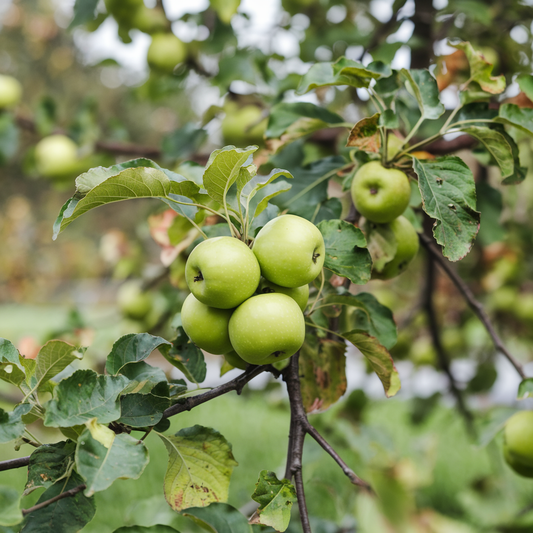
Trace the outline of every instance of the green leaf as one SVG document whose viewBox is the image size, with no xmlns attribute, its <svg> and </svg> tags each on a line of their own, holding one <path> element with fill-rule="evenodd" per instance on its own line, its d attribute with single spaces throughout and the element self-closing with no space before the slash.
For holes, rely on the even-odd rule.
<svg viewBox="0 0 533 533">
<path fill-rule="evenodd" d="M 216 12 L 221 21 L 228 25 L 230 24 L 232 17 L 236 14 L 238 9 L 240 5 L 240 0 L 210 0 L 210 5 L 212 9 Z"/>
<path fill-rule="evenodd" d="M 251 220 L 263 212 L 267 207 L 269 200 L 282 193 L 291 189 L 292 185 L 284 180 L 272 183 L 280 177 L 293 179 L 292 174 L 287 171 L 280 169 L 275 169 L 267 176 L 256 175 L 242 187 L 242 191 L 240 195 L 242 206 L 248 209 L 248 215 Z"/>
<path fill-rule="evenodd" d="M 307 413 L 315 413 L 325 411 L 340 399 L 346 391 L 347 386 L 346 375 L 346 359 L 345 354 L 346 346 L 345 342 L 339 342 L 326 339 L 318 339 L 317 337 L 308 335 L 301 349 L 299 361 L 300 376 L 301 392 L 303 404 Z"/>
<path fill-rule="evenodd" d="M 412 70 L 402 69 L 401 74 L 406 80 L 407 86 L 415 97 L 418 103 L 421 113 L 422 118 L 427 119 L 438 119 L 445 111 L 444 105 L 440 101 L 438 88 L 436 80 L 428 70 L 422 69 L 414 69 Z"/>
<path fill-rule="evenodd" d="M 52 400 L 47 403 L 44 421 L 45 426 L 60 427 L 65 427 L 83 424 L 95 417 L 101 424 L 109 423 L 120 418 L 120 404 L 118 396 L 128 383 L 128 379 L 122 375 L 114 376 L 99 375 L 91 370 L 78 370 L 69 377 L 63 380 L 55 387 Z"/>
<path fill-rule="evenodd" d="M 462 128 L 463 132 L 474 137 L 482 142 L 488 151 L 499 165 L 502 177 L 505 178 L 513 174 L 514 170 L 514 160 L 511 148 L 503 135 L 497 131 L 487 127 L 475 126 L 471 126 L 466 128 Z"/>
<path fill-rule="evenodd" d="M 213 503 L 207 507 L 190 508 L 182 514 L 192 520 L 199 526 L 210 533 L 252 533 L 253 530 L 246 517 L 235 508 L 225 503 Z"/>
<path fill-rule="evenodd" d="M 63 341 L 57 340 L 51 340 L 44 345 L 39 352 L 36 358 L 36 365 L 34 374 L 35 382 L 33 379 L 31 385 L 32 389 L 41 391 L 48 381 L 62 371 L 71 363 L 76 360 L 82 360 L 85 350 L 76 348 L 75 346 Z"/>
<path fill-rule="evenodd" d="M 478 420 L 478 437 L 477 441 L 478 446 L 483 447 L 490 443 L 494 438 L 504 427 L 507 420 L 517 412 L 516 409 L 508 407 L 497 407 L 490 410 L 486 416 Z"/>
<path fill-rule="evenodd" d="M 162 419 L 163 411 L 169 407 L 171 403 L 169 396 L 170 395 L 168 383 L 164 382 L 153 388 L 151 392 L 146 394 L 134 393 L 136 394 L 126 394 L 121 396 L 121 415 L 119 422 L 134 427 L 143 427 L 154 426 Z"/>
<path fill-rule="evenodd" d="M 344 122 L 340 116 L 324 108 L 311 103 L 303 102 L 297 102 L 293 103 L 280 103 L 275 105 L 271 110 L 265 136 L 268 141 L 268 145 L 271 150 L 276 151 L 299 138 L 310 134 L 320 129 L 336 127 Z"/>
<path fill-rule="evenodd" d="M 25 425 L 21 418 L 21 417 L 29 412 L 32 407 L 29 403 L 24 403 L 15 407 L 13 411 L 10 413 L 0 409 L 0 443 L 5 443 L 18 438 L 24 433 Z"/>
<path fill-rule="evenodd" d="M 260 474 L 252 499 L 260 504 L 257 512 L 258 520 L 253 522 L 272 527 L 277 531 L 282 532 L 286 530 L 290 522 L 292 505 L 297 501 L 296 492 L 294 487 L 288 479 L 279 480 L 274 472 L 263 470 Z"/>
<path fill-rule="evenodd" d="M 120 373 L 129 379 L 131 381 L 123 391 L 122 394 L 130 394 L 134 393 L 145 394 L 151 392 L 154 387 L 162 382 L 167 383 L 167 377 L 163 370 L 157 367 L 154 367 L 143 361 L 141 361 L 134 363 L 129 363 L 120 369 Z"/>
<path fill-rule="evenodd" d="M 19 146 L 19 130 L 15 123 L 11 114 L 7 113 L 0 115 L 0 165 L 4 165 L 6 163 L 17 153 Z"/>
<path fill-rule="evenodd" d="M 23 382 L 26 377 L 24 367 L 21 362 L 22 358 L 17 349 L 11 342 L 3 338 L 0 338 L 0 379 L 16 386 L 18 386 Z"/>
<path fill-rule="evenodd" d="M 366 247 L 366 240 L 360 229 L 344 221 L 334 219 L 321 222 L 317 225 L 323 236 L 326 248 L 326 256 L 324 266 L 340 276 L 346 277 L 356 284 L 364 284 L 370 280 L 371 270 L 371 260 L 370 255 Z"/>
<path fill-rule="evenodd" d="M 371 256 L 374 270 L 381 272 L 386 264 L 393 259 L 397 251 L 397 240 L 389 224 L 375 224 L 367 221 L 363 229 L 367 240 L 367 247 Z"/>
<path fill-rule="evenodd" d="M 452 44 L 452 46 L 464 52 L 468 60 L 470 67 L 470 79 L 478 83 L 483 91 L 493 94 L 498 94 L 504 91 L 506 85 L 505 76 L 501 75 L 496 77 L 491 76 L 493 65 L 486 61 L 482 53 L 475 50 L 470 43 L 467 41 L 456 44 Z"/>
<path fill-rule="evenodd" d="M 166 159 L 180 159 L 188 157 L 192 154 L 196 153 L 207 138 L 208 135 L 206 130 L 202 128 L 198 128 L 191 123 L 187 123 L 182 127 L 165 136 L 162 141 L 161 148 Z"/>
<path fill-rule="evenodd" d="M 213 429 L 196 425 L 189 428 L 184 428 L 174 436 L 167 436 L 159 434 L 165 445 L 169 454 L 169 461 L 164 482 L 164 489 L 165 497 L 171 508 L 178 511 L 192 507 L 204 507 L 213 502 L 227 501 L 231 472 L 237 464 L 232 453 L 231 446 L 221 434 Z"/>
<path fill-rule="evenodd" d="M 350 321 L 351 326 L 350 331 L 355 329 L 363 331 L 376 338 L 386 349 L 390 349 L 396 344 L 397 336 L 397 330 L 391 310 L 387 307 L 381 304 L 372 294 L 363 292 L 356 295 L 345 294 L 341 295 L 331 294 L 327 296 L 324 300 L 316 309 L 328 306 L 348 307 L 351 312 Z"/>
<path fill-rule="evenodd" d="M 495 121 L 511 125 L 533 136 L 533 109 L 529 108 L 521 108 L 515 104 L 507 103 L 499 107 L 499 117 L 496 118 Z"/>
<path fill-rule="evenodd" d="M 477 206 L 480 212 L 480 228 L 477 239 L 483 246 L 487 246 L 495 242 L 504 240 L 506 236 L 506 231 L 500 222 L 503 206 L 502 194 L 499 190 L 492 187 L 487 182 L 479 182 L 476 184 Z"/>
<path fill-rule="evenodd" d="M 143 442 L 125 433 L 117 434 L 103 425 L 102 429 L 109 433 L 109 442 L 101 442 L 91 435 L 91 426 L 79 437 L 76 450 L 76 465 L 78 473 L 86 480 L 85 496 L 91 496 L 96 492 L 106 490 L 116 479 L 138 479 L 141 475 L 149 461 L 148 451 Z"/>
<path fill-rule="evenodd" d="M 343 336 L 356 346 L 367 359 L 370 365 L 381 381 L 387 397 L 393 397 L 400 389 L 401 385 L 399 375 L 392 359 L 386 348 L 379 343 L 377 339 L 364 332 L 357 330 L 342 334 Z"/>
<path fill-rule="evenodd" d="M 99 0 L 76 0 L 74 7 L 74 17 L 69 26 L 69 30 L 77 26 L 82 25 L 95 19 L 96 17 L 96 8 Z"/>
<path fill-rule="evenodd" d="M 377 113 L 372 116 L 365 118 L 356 123 L 350 132 L 346 146 L 355 147 L 366 152 L 379 153 L 381 145 L 381 137 L 379 129 L 380 113 Z"/>
<path fill-rule="evenodd" d="M 0 526 L 8 527 L 16 525 L 23 521 L 23 516 L 20 507 L 20 494 L 16 489 L 5 486 L 0 486 Z"/>
<path fill-rule="evenodd" d="M 68 440 L 52 444 L 45 444 L 36 449 L 31 455 L 28 470 L 28 476 L 23 495 L 26 495 L 39 488 L 46 488 L 50 487 L 60 478 L 64 475 L 70 465 L 73 464 L 76 445 L 73 441 Z"/>
<path fill-rule="evenodd" d="M 173 194 L 185 196 L 184 192 L 192 195 L 200 189 L 197 184 L 169 171 L 162 169 L 150 160 L 140 159 L 127 162 L 133 166 L 117 165 L 107 168 L 99 167 L 91 170 L 77 178 L 76 183 L 77 187 L 75 195 L 64 204 L 54 224 L 54 239 L 71 223 L 77 218 L 90 210 L 109 203 L 138 198 L 166 198 Z"/>
<path fill-rule="evenodd" d="M 476 202 L 474 178 L 468 166 L 459 158 L 455 156 L 447 156 L 429 160 L 420 160 L 413 158 L 415 171 L 419 178 L 418 182 L 423 202 L 424 211 L 431 217 L 436 219 L 433 229 L 433 233 L 437 242 L 443 246 L 443 254 L 452 261 L 461 260 L 470 250 L 479 228 L 479 214 L 476 210 Z"/>
<path fill-rule="evenodd" d="M 181 371 L 189 381 L 196 383 L 200 383 L 205 380 L 206 372 L 206 366 L 204 357 L 202 351 L 193 343 L 189 339 L 182 327 L 178 327 L 177 332 L 177 337 L 172 343 L 172 348 L 169 350 L 162 350 L 162 353 L 166 360 Z"/>
<path fill-rule="evenodd" d="M 533 100 L 533 75 L 529 74 L 522 74 L 518 76 L 517 81 L 520 88 L 530 100 Z"/>
<path fill-rule="evenodd" d="M 382 63 L 373 63 L 366 67 L 358 62 L 341 57 L 335 63 L 317 63 L 311 67 L 309 71 L 302 77 L 296 93 L 300 95 L 319 87 L 337 85 L 346 85 L 358 88 L 367 88 L 372 80 L 380 78 L 386 74 L 390 75 L 390 70 L 387 72 L 382 69 Z"/>
<path fill-rule="evenodd" d="M 116 375 L 122 370 L 125 365 L 145 360 L 155 349 L 162 345 L 166 345 L 171 346 L 171 343 L 160 337 L 154 336 L 147 333 L 141 333 L 139 334 L 129 334 L 122 337 L 115 342 L 110 353 L 107 358 L 106 363 L 106 371 L 112 375 Z"/>
<path fill-rule="evenodd" d="M 399 129 L 400 125 L 398 115 L 394 111 L 390 109 L 386 109 L 379 118 L 379 126 L 385 127 L 389 129 Z"/>
<path fill-rule="evenodd" d="M 517 398 L 519 400 L 525 399 L 533 396 L 533 378 L 529 378 L 522 380 L 520 384 L 519 383 Z"/>
<path fill-rule="evenodd" d="M 27 515 L 22 532 L 27 533 L 73 533 L 81 530 L 93 517 L 96 511 L 94 497 L 89 498 L 81 491 L 70 497 L 65 497 L 54 502 Z M 68 480 L 60 480 L 43 492 L 36 504 L 49 500 L 62 493 L 75 488 L 84 483 L 83 479 L 77 473 L 72 473 Z"/>
<path fill-rule="evenodd" d="M 136 525 L 132 526 L 124 526 L 117 529 L 112 533 L 179 533 L 179 531 L 170 526 L 158 524 L 151 526 L 140 526 Z"/>
<path fill-rule="evenodd" d="M 224 205 L 226 196 L 230 188 L 238 178 L 241 168 L 250 164 L 252 155 L 257 150 L 257 146 L 251 146 L 244 149 L 227 146 L 221 149 L 216 150 L 211 154 L 203 175 L 203 182 L 209 196 L 219 204 Z"/>
</svg>

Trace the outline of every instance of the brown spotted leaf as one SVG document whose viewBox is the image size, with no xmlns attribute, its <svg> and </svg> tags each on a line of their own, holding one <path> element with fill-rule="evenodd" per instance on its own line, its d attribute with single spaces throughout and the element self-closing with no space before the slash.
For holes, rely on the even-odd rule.
<svg viewBox="0 0 533 533">
<path fill-rule="evenodd" d="M 376 113 L 371 117 L 367 117 L 357 122 L 350 132 L 346 146 L 352 147 L 356 147 L 360 150 L 368 152 L 378 153 L 381 146 L 381 139 L 379 129 L 379 122 L 380 114 Z"/>
<path fill-rule="evenodd" d="M 189 428 L 184 428 L 174 436 L 159 434 L 165 445 L 169 454 L 169 461 L 164 481 L 164 489 L 165 497 L 172 509 L 179 511 L 192 507 L 204 507 L 213 502 L 222 502 L 227 501 L 230 478 L 234 467 L 238 464 L 234 459 L 231 446 L 219 432 L 211 428 L 196 425 Z"/>
<path fill-rule="evenodd" d="M 340 399 L 346 391 L 347 383 L 345 369 L 346 360 L 345 356 L 346 344 L 326 339 L 320 339 L 308 336 L 300 351 L 299 366 L 302 400 L 307 413 L 315 413 L 325 411 Z"/>
</svg>

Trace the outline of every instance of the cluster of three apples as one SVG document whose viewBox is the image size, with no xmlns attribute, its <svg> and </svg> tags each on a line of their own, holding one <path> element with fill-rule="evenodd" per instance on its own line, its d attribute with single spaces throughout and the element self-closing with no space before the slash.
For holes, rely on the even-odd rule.
<svg viewBox="0 0 533 533">
<path fill-rule="evenodd" d="M 181 313 L 183 328 L 192 341 L 199 347 L 213 354 L 224 354 L 232 366 L 239 366 L 240 359 L 249 364 L 269 364 L 288 358 L 301 348 L 305 337 L 305 325 L 303 313 L 307 303 L 309 292 L 308 284 L 315 279 L 322 269 L 325 257 L 325 248 L 322 235 L 316 226 L 303 218 L 292 215 L 283 215 L 272 220 L 261 229 L 254 241 L 252 250 L 247 244 L 233 237 L 215 237 L 202 242 L 191 252 L 186 265 L 186 280 L 191 293 L 184 302 Z"/>
<path fill-rule="evenodd" d="M 374 271 L 373 277 L 381 279 L 390 279 L 402 273 L 417 254 L 419 247 L 419 240 L 416 231 L 408 219 L 402 215 L 410 203 L 411 189 L 408 177 L 405 173 L 397 169 L 383 167 L 378 161 L 372 161 L 361 166 L 354 176 L 351 187 L 352 200 L 358 212 L 373 224 L 388 224 L 395 238 L 397 246 L 395 256 L 384 267 L 380 272 Z"/>
</svg>

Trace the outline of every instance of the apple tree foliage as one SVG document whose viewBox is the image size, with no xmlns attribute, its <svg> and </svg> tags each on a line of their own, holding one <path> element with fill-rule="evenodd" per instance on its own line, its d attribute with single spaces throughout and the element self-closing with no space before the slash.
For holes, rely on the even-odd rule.
<svg viewBox="0 0 533 533">
<path fill-rule="evenodd" d="M 497 169 L 500 185 L 520 187 L 529 171 L 521 159 L 533 133 L 533 77 L 531 73 L 531 37 L 521 22 L 532 19 L 520 2 L 510 2 L 504 14 L 492 5 L 492 18 L 484 20 L 485 4 L 452 2 L 440 11 L 421 2 L 394 2 L 389 22 L 380 23 L 366 3 L 357 19 L 357 3 L 284 0 L 281 26 L 297 28 L 303 72 L 293 71 L 283 54 L 241 47 L 234 28 L 247 20 L 239 11 L 240 1 L 211 0 L 206 10 L 181 16 L 179 22 L 207 29 L 210 37 L 181 46 L 179 63 L 171 73 L 153 68 L 148 79 L 133 91 L 137 101 L 152 102 L 179 95 L 184 121 L 161 138 L 159 147 L 132 143 L 119 125 L 108 136 L 99 125 L 97 104 L 87 101 L 81 105 L 68 130 L 80 145 L 79 158 L 54 184 L 70 193 L 53 224 L 53 238 L 58 244 L 77 219 L 99 216 L 91 211 L 108 204 L 141 199 L 160 201 L 160 242 L 166 247 L 165 264 L 182 303 L 184 262 L 196 244 L 209 237 L 228 235 L 251 244 L 261 227 L 282 213 L 296 214 L 316 224 L 325 239 L 326 255 L 323 272 L 313 283 L 306 313 L 306 342 L 289 363 L 248 368 L 237 377 L 213 389 L 202 386 L 208 372 L 204 354 L 186 337 L 177 308 L 171 306 L 149 332 L 129 333 L 116 340 L 100 368 L 82 365 L 89 346 L 51 338 L 32 359 L 24 356 L 10 340 L 0 339 L 0 379 L 17 389 L 20 399 L 8 410 L 0 409 L 0 443 L 32 444 L 36 449 L 19 463 L 0 463 L 1 469 L 29 466 L 23 496 L 39 489 L 43 491 L 34 507 L 21 510 L 19 493 L 0 485 L 0 528 L 12 531 L 78 531 L 95 515 L 95 496 L 120 479 L 138 479 L 150 465 L 145 436 L 156 433 L 169 455 L 161 488 L 170 507 L 209 531 L 245 532 L 265 525 L 279 532 L 295 526 L 290 522 L 292 506 L 298 507 L 304 532 L 311 530 L 302 481 L 302 454 L 305 436 L 312 438 L 331 455 L 373 510 L 373 489 L 380 493 L 380 479 L 370 485 L 357 476 L 307 418 L 307 414 L 324 412 L 339 401 L 347 391 L 346 352 L 353 344 L 379 379 L 387 398 L 399 393 L 402 380 L 393 360 L 399 333 L 392 312 L 369 291 L 358 289 L 371 281 L 372 271 L 394 256 L 398 242 L 388 229 L 360 223 L 349 194 L 352 179 L 359 166 L 372 160 L 404 172 L 410 179 L 412 194 L 406 213 L 433 261 L 440 261 L 487 329 L 498 351 L 506 355 L 521 376 L 518 397 L 533 396 L 533 382 L 497 335 L 486 314 L 449 262 L 462 261 L 472 250 L 479 231 L 485 230 L 485 244 L 498 240 L 501 190 L 473 175 L 472 153 L 486 169 Z M 238 464 L 231 445 L 218 430 L 198 424 L 169 433 L 170 418 L 231 391 L 238 391 L 263 371 L 285 380 L 292 410 L 286 475 L 262 469 L 251 499 L 258 505 L 250 518 L 227 504 L 232 471 Z M 93 31 L 112 20 L 119 39 L 128 44 L 137 30 L 150 34 L 169 33 L 173 20 L 164 9 L 166 2 L 76 0 L 68 31 Z M 9 163 L 18 152 L 21 131 L 44 137 L 58 130 L 60 102 L 44 97 L 32 112 L 4 109 L 0 115 L 0 161 Z M 187 84 L 199 77 L 228 97 L 226 109 L 212 105 L 199 121 L 191 118 Z M 436 330 L 431 296 L 425 296 L 434 345 L 460 413 L 469 424 L 472 416 L 455 381 Z M 403 44 L 386 38 L 411 18 L 415 28 L 411 45 L 411 68 L 396 68 L 393 58 Z M 258 143 L 231 144 L 236 135 L 223 122 L 249 105 L 261 110 L 251 123 L 242 126 L 237 138 L 257 141 L 253 129 L 264 124 Z M 40 444 L 31 433 L 38 424 L 57 430 L 56 442 Z M 440 34 L 454 50 L 436 59 L 427 49 Z M 182 377 L 177 380 L 147 359 L 156 350 Z M 513 411 L 493 421 L 481 439 L 487 445 Z M 38 176 L 40 158 L 30 149 L 23 164 L 28 174 Z M 521 28 L 528 34 L 512 38 L 491 28 L 492 23 Z M 484 46 L 495 46 L 504 65 L 496 75 Z M 210 128 L 225 112 L 221 131 L 227 143 L 212 143 Z M 123 527 L 116 531 L 177 531 L 163 525 Z M 455 106 L 444 106 L 448 88 L 455 87 Z M 521 98 L 508 98 L 508 84 L 518 87 Z M 16 26 L 17 6 L 11 13 L 7 31 Z M 521 39 L 530 45 L 527 52 L 513 48 Z M 250 94 L 238 94 L 241 87 L 254 87 Z M 428 25 L 428 14 L 435 18 L 437 26 Z M 233 367 L 223 362 L 222 375 Z M 99 67 L 113 68 L 111 60 Z"/>
</svg>

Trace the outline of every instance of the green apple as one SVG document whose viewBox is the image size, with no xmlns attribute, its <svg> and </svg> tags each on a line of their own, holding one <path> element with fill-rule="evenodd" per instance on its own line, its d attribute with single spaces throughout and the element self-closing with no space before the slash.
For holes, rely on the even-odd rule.
<svg viewBox="0 0 533 533">
<path fill-rule="evenodd" d="M 504 456 L 508 464 L 519 474 L 528 477 L 533 477 L 533 411 L 520 411 L 508 419 L 505 425 L 504 432 Z"/>
<path fill-rule="evenodd" d="M 394 258 L 385 265 L 381 272 L 374 271 L 372 275 L 375 278 L 385 280 L 393 278 L 399 275 L 405 271 L 410 263 L 418 253 L 419 245 L 418 234 L 407 218 L 400 216 L 391 222 L 389 225 L 393 232 L 397 245 L 397 249 Z"/>
<path fill-rule="evenodd" d="M 122 284 L 118 290 L 117 301 L 119 308 L 126 317 L 136 320 L 141 320 L 145 318 L 152 309 L 152 299 L 150 294 L 142 291 L 141 284 L 138 280 L 129 280 Z"/>
<path fill-rule="evenodd" d="M 359 213 L 371 222 L 380 223 L 386 223 L 390 222 L 402 214 L 408 206 L 411 192 L 408 176 L 398 169 L 388 169 L 384 167 L 377 161 L 372 161 L 361 166 L 354 176 L 351 187 L 351 193 L 354 204 Z"/>
<path fill-rule="evenodd" d="M 228 145 L 243 146 L 247 146 L 251 144 L 261 144 L 263 141 L 263 136 L 266 128 L 267 118 L 262 119 L 262 110 L 258 107 L 254 105 L 247 105 L 240 108 L 235 102 L 231 102 L 225 105 L 226 115 L 222 121 L 221 127 L 224 143 Z"/>
<path fill-rule="evenodd" d="M 228 309 L 236 307 L 253 294 L 259 285 L 260 277 L 260 269 L 257 259 L 248 246 L 238 239 L 230 237 L 215 237 L 204 241 L 194 248 L 187 261 L 185 272 L 186 279 L 189 289 L 199 301 L 209 306 L 224 309 Z"/>
<path fill-rule="evenodd" d="M 13 107 L 18 104 L 21 98 L 22 94 L 22 86 L 18 80 L 10 76 L 4 75 L 0 75 L 0 109 Z"/>
<path fill-rule="evenodd" d="M 222 355 L 232 350 L 232 346 L 230 342 L 228 328 L 230 318 L 232 314 L 233 310 L 229 309 L 220 309 L 207 306 L 196 299 L 191 292 L 184 302 L 181 311 L 181 318 L 183 328 L 191 340 L 200 348 L 210 353 Z"/>
<path fill-rule="evenodd" d="M 168 28 L 169 22 L 161 8 L 149 8 L 143 5 L 136 10 L 131 22 L 133 27 L 143 32 L 151 35 L 163 32 Z"/>
<path fill-rule="evenodd" d="M 305 324 L 303 314 L 295 300 L 284 294 L 272 293 L 254 296 L 248 299 L 235 310 L 229 322 L 229 332 L 231 343 L 239 356 L 248 363 L 258 365 L 274 363 L 292 356 L 303 344 L 305 336 Z"/>
<path fill-rule="evenodd" d="M 262 275 L 268 280 L 280 286 L 292 288 L 300 287 L 313 281 L 321 271 L 325 260 L 325 245 L 321 232 L 314 224 L 303 218 L 293 215 L 284 215 L 271 220 L 260 230 L 255 239 L 252 249 L 260 265 Z"/>
<path fill-rule="evenodd" d="M 54 179 L 63 179 L 72 175 L 78 170 L 78 148 L 75 142 L 65 135 L 56 134 L 46 137 L 38 142 L 35 148 L 35 162 L 37 170 L 43 177 Z"/>
<path fill-rule="evenodd" d="M 271 282 L 267 279 L 263 279 L 260 284 L 258 291 L 260 294 L 279 293 L 288 295 L 296 301 L 303 313 L 304 312 L 309 298 L 309 285 L 304 285 L 300 287 L 290 288 L 281 286 Z"/>
<path fill-rule="evenodd" d="M 391 161 L 400 150 L 404 144 L 404 140 L 400 138 L 393 134 L 389 134 L 387 140 L 387 159 Z"/>
<path fill-rule="evenodd" d="M 185 44 L 172 33 L 160 33 L 153 35 L 152 40 L 147 53 L 147 62 L 152 69 L 172 74 L 176 65 L 186 60 L 187 56 L 187 48 Z"/>
<path fill-rule="evenodd" d="M 233 350 L 223 355 L 225 356 L 224 357 L 229 364 L 234 367 L 239 369 L 244 370 L 248 367 L 248 363 L 241 358 L 235 351 L 236 350 Z"/>
</svg>

